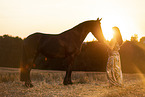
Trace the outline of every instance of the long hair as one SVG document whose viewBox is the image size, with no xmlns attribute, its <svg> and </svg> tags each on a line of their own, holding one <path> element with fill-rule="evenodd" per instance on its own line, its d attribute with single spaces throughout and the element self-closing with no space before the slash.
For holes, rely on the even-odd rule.
<svg viewBox="0 0 145 97">
<path fill-rule="evenodd" d="M 118 27 L 114 27 L 112 28 L 114 32 L 113 37 L 109 43 L 111 49 L 114 49 L 115 44 L 118 43 L 119 47 L 121 46 L 123 42 L 122 37 L 122 36 Z"/>
<path fill-rule="evenodd" d="M 112 28 L 114 32 L 113 38 L 117 41 L 115 42 L 118 42 L 119 46 L 121 46 L 123 42 L 122 36 L 120 31 L 118 27 L 117 28 L 116 26 Z"/>
</svg>

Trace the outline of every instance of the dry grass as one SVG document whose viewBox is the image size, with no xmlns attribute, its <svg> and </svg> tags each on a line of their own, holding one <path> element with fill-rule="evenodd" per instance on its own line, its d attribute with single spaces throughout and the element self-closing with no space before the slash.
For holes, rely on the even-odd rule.
<svg viewBox="0 0 145 97">
<path fill-rule="evenodd" d="M 0 97 L 134 97 L 136 96 L 141 97 L 145 96 L 145 86 L 144 82 L 145 80 L 143 79 L 144 75 L 142 74 L 125 74 L 123 75 L 124 79 L 124 87 L 109 87 L 109 85 L 107 82 L 106 74 L 104 73 L 90 72 L 73 72 L 72 77 L 74 84 L 72 85 L 65 86 L 62 84 L 65 73 L 66 72 L 58 71 L 50 71 L 36 70 L 32 70 L 31 75 L 31 76 L 34 86 L 33 88 L 26 88 L 23 84 L 25 83 L 20 82 L 19 79 L 19 71 L 18 69 L 0 68 Z"/>
</svg>

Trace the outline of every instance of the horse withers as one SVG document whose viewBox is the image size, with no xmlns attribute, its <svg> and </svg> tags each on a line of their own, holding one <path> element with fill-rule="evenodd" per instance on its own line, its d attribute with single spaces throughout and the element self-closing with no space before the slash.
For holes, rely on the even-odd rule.
<svg viewBox="0 0 145 97">
<path fill-rule="evenodd" d="M 36 60 L 37 55 L 41 53 L 43 55 L 48 58 L 65 58 L 67 65 L 66 74 L 63 83 L 65 85 L 72 84 L 71 77 L 72 70 L 72 66 L 74 61 L 75 56 L 76 56 L 80 53 L 82 44 L 85 38 L 90 31 L 95 37 L 96 37 L 99 42 L 103 43 L 106 41 L 103 35 L 101 26 L 100 21 L 102 20 L 98 18 L 97 20 L 91 20 L 83 22 L 72 28 L 66 31 L 59 34 L 53 35 L 54 34 L 49 34 L 35 33 L 30 35 L 24 40 L 23 45 L 23 51 L 21 63 L 20 80 L 25 82 L 25 84 L 27 87 L 31 87 L 33 86 L 31 82 L 30 76 L 30 72 L 32 68 L 35 58 Z"/>
</svg>

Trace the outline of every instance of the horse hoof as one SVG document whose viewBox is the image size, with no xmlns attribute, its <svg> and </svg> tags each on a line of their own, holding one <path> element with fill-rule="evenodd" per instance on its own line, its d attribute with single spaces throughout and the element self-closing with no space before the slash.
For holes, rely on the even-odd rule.
<svg viewBox="0 0 145 97">
<path fill-rule="evenodd" d="M 63 82 L 64 85 L 70 85 L 68 84 L 72 85 L 74 83 L 70 82 Z"/>
<path fill-rule="evenodd" d="M 64 85 L 68 85 L 68 83 L 67 82 L 63 82 Z"/>
<path fill-rule="evenodd" d="M 30 88 L 33 87 L 33 84 L 29 83 L 25 83 L 25 86 L 29 88 L 30 86 Z"/>
<path fill-rule="evenodd" d="M 72 82 L 67 83 L 72 85 L 74 83 Z"/>
</svg>

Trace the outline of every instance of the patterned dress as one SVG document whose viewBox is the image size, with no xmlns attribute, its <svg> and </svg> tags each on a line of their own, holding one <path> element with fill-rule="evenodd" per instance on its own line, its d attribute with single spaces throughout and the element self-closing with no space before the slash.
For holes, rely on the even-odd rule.
<svg viewBox="0 0 145 97">
<path fill-rule="evenodd" d="M 123 86 L 123 79 L 122 72 L 121 68 L 120 55 L 118 51 L 120 48 L 118 44 L 119 43 L 116 43 L 113 49 L 113 50 L 110 54 L 108 60 L 106 69 L 107 73 L 107 77 L 110 84 L 116 86 Z"/>
</svg>

